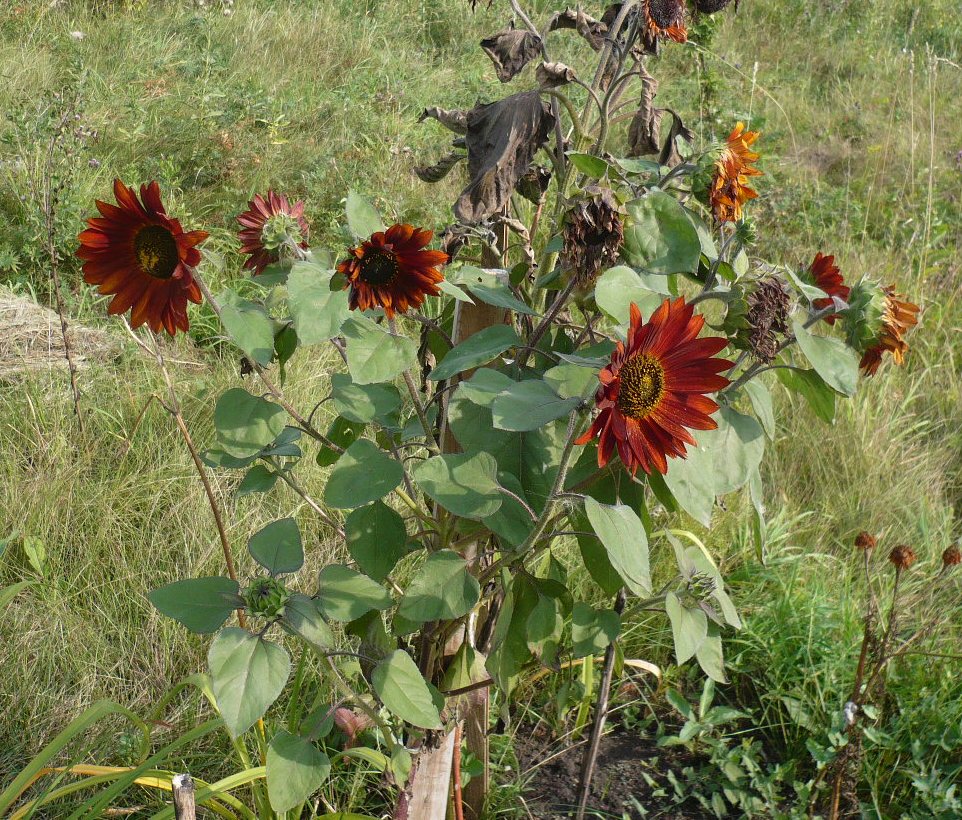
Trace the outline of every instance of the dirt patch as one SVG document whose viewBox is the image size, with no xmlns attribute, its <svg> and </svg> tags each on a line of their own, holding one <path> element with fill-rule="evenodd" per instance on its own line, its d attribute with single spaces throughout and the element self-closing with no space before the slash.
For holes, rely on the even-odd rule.
<svg viewBox="0 0 962 820">
<path fill-rule="evenodd" d="M 616 728 L 602 739 L 586 815 L 593 818 L 642 818 L 633 801 L 644 807 L 648 814 L 643 816 L 676 820 L 714 817 L 697 806 L 674 807 L 664 795 L 674 793 L 666 776 L 669 771 L 678 772 L 696 762 L 696 758 L 681 747 L 659 748 L 650 739 Z M 560 820 L 570 817 L 577 805 L 579 780 L 584 746 L 564 747 L 535 730 L 532 734 L 520 731 L 514 740 L 521 768 L 530 778 L 526 793 L 528 808 L 534 816 L 543 820 Z"/>
</svg>

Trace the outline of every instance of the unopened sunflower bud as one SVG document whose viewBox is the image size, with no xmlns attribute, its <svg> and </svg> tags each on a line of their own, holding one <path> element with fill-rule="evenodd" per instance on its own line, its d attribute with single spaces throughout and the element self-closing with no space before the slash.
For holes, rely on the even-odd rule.
<svg viewBox="0 0 962 820">
<path fill-rule="evenodd" d="M 864 278 L 851 288 L 849 296 L 849 308 L 842 316 L 848 344 L 858 352 L 863 353 L 876 342 L 882 330 L 882 319 L 885 308 L 885 291 L 878 283 Z"/>
<path fill-rule="evenodd" d="M 962 563 L 962 553 L 958 546 L 953 545 L 945 549 L 942 555 L 943 568 L 947 568 Z"/>
<path fill-rule="evenodd" d="M 899 570 L 907 570 L 914 564 L 917 559 L 916 553 L 910 546 L 904 545 L 900 545 L 893 548 L 889 555 L 889 561 Z"/>
<path fill-rule="evenodd" d="M 699 601 L 705 601 L 716 591 L 717 585 L 715 578 L 707 573 L 697 572 L 693 574 L 688 582 L 688 592 Z"/>
<path fill-rule="evenodd" d="M 285 586 L 280 580 L 270 577 L 262 577 L 254 580 L 248 588 L 243 593 L 244 602 L 251 613 L 258 616 L 267 618 L 276 617 L 282 614 L 285 605 L 290 596 Z"/>
<path fill-rule="evenodd" d="M 758 239 L 758 230 L 754 221 L 746 218 L 744 218 L 736 223 L 736 241 L 744 247 L 749 247 L 755 245 Z"/>
<path fill-rule="evenodd" d="M 866 551 L 873 550 L 877 544 L 876 538 L 868 532 L 863 531 L 858 534 L 855 539 L 855 544 L 856 548 Z"/>
</svg>

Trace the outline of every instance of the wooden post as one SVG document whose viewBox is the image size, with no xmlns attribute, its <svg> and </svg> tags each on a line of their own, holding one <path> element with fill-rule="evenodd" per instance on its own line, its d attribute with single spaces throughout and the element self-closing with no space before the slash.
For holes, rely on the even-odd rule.
<svg viewBox="0 0 962 820">
<path fill-rule="evenodd" d="M 194 782 L 188 773 L 176 775 L 171 779 L 175 820 L 196 820 L 195 793 Z"/>
</svg>

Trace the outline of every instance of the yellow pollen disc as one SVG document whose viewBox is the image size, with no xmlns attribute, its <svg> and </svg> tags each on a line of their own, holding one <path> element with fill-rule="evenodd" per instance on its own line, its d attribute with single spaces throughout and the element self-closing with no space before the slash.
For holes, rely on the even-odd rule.
<svg viewBox="0 0 962 820">
<path fill-rule="evenodd" d="M 661 363 L 654 357 L 649 354 L 636 354 L 625 361 L 619 373 L 620 384 L 617 400 L 617 407 L 624 415 L 640 420 L 645 418 L 660 404 L 665 392 L 665 371 Z"/>
</svg>

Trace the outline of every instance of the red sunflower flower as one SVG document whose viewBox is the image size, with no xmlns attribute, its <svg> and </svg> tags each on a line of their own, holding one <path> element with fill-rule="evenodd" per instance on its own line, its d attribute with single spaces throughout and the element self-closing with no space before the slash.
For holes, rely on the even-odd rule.
<svg viewBox="0 0 962 820">
<path fill-rule="evenodd" d="M 685 5 L 683 0 L 645 0 L 643 6 L 645 21 L 650 37 L 654 40 L 660 36 L 665 37 L 679 43 L 685 43 L 687 39 L 687 30 L 685 24 Z"/>
<path fill-rule="evenodd" d="M 835 264 L 835 257 L 817 252 L 808 272 L 810 280 L 814 285 L 826 293 L 827 297 L 814 300 L 813 305 L 816 310 L 820 310 L 830 307 L 834 304 L 832 297 L 837 297 L 843 301 L 848 302 L 851 290 L 844 282 L 839 269 Z M 824 321 L 833 326 L 840 314 L 835 313 L 825 317 Z"/>
<path fill-rule="evenodd" d="M 309 226 L 304 215 L 304 201 L 297 201 L 292 205 L 286 196 L 269 190 L 266 196 L 256 195 L 248 202 L 249 209 L 236 218 L 243 228 L 239 233 L 241 252 L 249 255 L 243 266 L 253 271 L 254 276 L 261 274 L 267 266 L 279 260 L 282 247 L 289 239 L 305 251 L 308 247 Z"/>
<path fill-rule="evenodd" d="M 759 138 L 760 132 L 746 130 L 743 122 L 738 122 L 730 134 L 715 167 L 709 195 L 712 212 L 717 222 L 731 222 L 739 220 L 742 216 L 742 208 L 747 201 L 757 197 L 757 192 L 750 187 L 748 177 L 763 175 L 753 164 L 761 156 L 751 150 L 751 146 Z"/>
<path fill-rule="evenodd" d="M 675 301 L 665 300 L 645 324 L 637 305 L 630 305 L 630 326 L 626 343 L 619 343 L 608 365 L 599 372 L 600 386 L 594 398 L 599 412 L 589 430 L 575 442 L 582 445 L 599 436 L 598 463 L 601 468 L 608 463 L 616 446 L 623 465 L 634 475 L 639 467 L 647 473 L 668 471 L 667 457 L 686 457 L 686 446 L 697 443 L 687 429 L 710 430 L 718 426 L 711 416 L 719 407 L 707 394 L 728 386 L 730 380 L 719 374 L 733 366 L 730 361 L 712 357 L 728 344 L 724 337 L 696 338 L 704 325 L 704 317 L 694 315 L 694 308 L 680 298 Z"/>
<path fill-rule="evenodd" d="M 87 220 L 88 228 L 79 234 L 80 247 L 75 254 L 83 260 L 84 282 L 98 286 L 99 293 L 114 296 L 108 308 L 109 314 L 121 314 L 131 310 L 130 324 L 136 328 L 146 323 L 155 334 L 163 328 L 173 336 L 177 330 L 187 331 L 189 327 L 186 309 L 188 300 L 199 304 L 203 297 L 191 271 L 202 259 L 196 246 L 209 236 L 205 231 L 184 232 L 179 221 L 168 216 L 160 198 L 160 190 L 156 181 L 140 186 L 140 201 L 134 191 L 118 179 L 114 181 L 115 205 L 97 200 L 96 205 L 102 216 Z"/>
<path fill-rule="evenodd" d="M 338 264 L 337 270 L 347 278 L 350 287 L 349 308 L 365 310 L 381 306 L 389 318 L 410 308 L 419 308 L 427 295 L 438 296 L 441 292 L 437 285 L 443 278 L 440 267 L 449 260 L 445 252 L 425 249 L 433 237 L 431 230 L 416 228 L 408 224 L 395 224 L 383 232 L 377 232 L 358 246 L 350 249 L 350 257 Z"/>
</svg>

